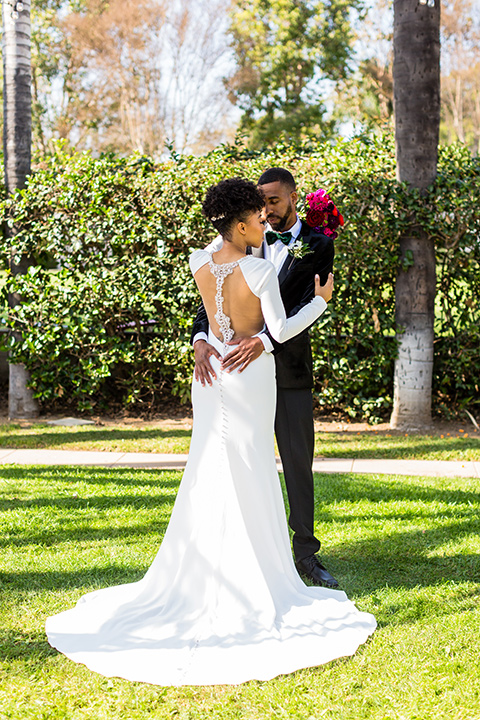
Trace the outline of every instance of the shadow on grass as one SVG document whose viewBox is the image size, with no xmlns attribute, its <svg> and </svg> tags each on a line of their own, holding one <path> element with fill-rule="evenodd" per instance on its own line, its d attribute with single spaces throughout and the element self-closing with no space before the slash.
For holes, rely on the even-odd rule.
<svg viewBox="0 0 480 720">
<path fill-rule="evenodd" d="M 106 567 L 98 567 L 92 566 L 76 571 L 56 570 L 48 571 L 0 572 L 0 587 L 4 593 L 8 591 L 15 594 L 29 594 L 33 592 L 65 590 L 75 588 L 79 589 L 79 596 L 98 589 L 114 585 L 131 583 L 139 581 L 147 571 L 148 566 L 139 565 L 126 567 L 112 564 Z"/>
<path fill-rule="evenodd" d="M 79 511 L 91 508 L 105 510 L 121 507 L 135 507 L 144 508 L 148 506 L 154 509 L 164 504 L 172 504 L 176 496 L 177 483 L 173 483 L 169 492 L 165 492 L 165 486 L 162 486 L 161 495 L 155 496 L 148 494 L 143 495 L 135 494 L 107 495 L 99 496 L 83 494 L 81 496 L 53 497 L 16 498 L 0 500 L 0 511 L 23 510 L 46 508 L 53 508 L 66 511 Z"/>
<path fill-rule="evenodd" d="M 100 442 L 105 441 L 112 442 L 116 440 L 122 441 L 129 440 L 164 440 L 170 438 L 182 439 L 191 437 L 191 429 L 175 429 L 167 430 L 158 428 L 138 429 L 106 429 L 92 428 L 88 430 L 71 431 L 71 430 L 43 432 L 39 429 L 32 433 L 10 433 L 6 430 L 0 430 L 0 447 L 36 448 L 47 447 L 54 447 L 59 445 L 74 444 L 81 442 Z"/>
<path fill-rule="evenodd" d="M 101 496 L 83 494 L 79 496 L 50 497 L 16 498 L 0 500 L 0 511 L 24 509 L 32 509 L 44 507 L 50 507 L 68 511 L 91 507 L 106 509 L 115 507 L 131 505 L 136 506 L 143 506 L 147 505 L 155 507 L 166 502 L 170 502 L 175 499 L 178 483 L 172 483 L 170 492 L 165 492 L 165 485 L 161 485 L 162 495 L 157 497 L 151 494 L 140 495 L 136 494 L 129 495 L 124 493 L 116 496 L 105 495 Z"/>
<path fill-rule="evenodd" d="M 168 524 L 168 519 L 157 520 L 153 519 L 147 524 L 141 524 L 96 528 L 91 526 L 90 522 L 98 522 L 98 516 L 92 514 L 88 516 L 82 516 L 69 527 L 64 525 L 58 528 L 36 534 L 29 534 L 27 538 L 22 531 L 9 533 L 9 537 L 0 541 L 0 547 L 4 548 L 40 545 L 44 547 L 50 547 L 74 542 L 79 543 L 111 540 L 124 541 L 131 541 L 142 536 L 154 534 L 158 535 L 159 543 L 165 532 Z"/>
<path fill-rule="evenodd" d="M 0 633 L 0 652 L 3 660 L 13 660 L 23 658 L 34 658 L 39 660 L 43 660 L 47 658 L 58 654 L 56 650 L 49 645 L 44 632 L 35 632 L 25 633 L 19 630 L 2 630 Z"/>
<path fill-rule="evenodd" d="M 328 567 L 341 581 L 342 588 L 356 596 L 368 595 L 387 586 L 406 589 L 443 585 L 447 582 L 460 583 L 471 582 L 480 583 L 480 555 L 473 553 L 454 553 L 449 549 L 466 537 L 480 535 L 480 492 L 453 487 L 426 486 L 421 479 L 405 478 L 403 482 L 397 479 L 374 480 L 364 475 L 320 475 L 315 475 L 316 521 L 323 524 L 323 540 L 328 546 L 328 524 L 335 524 L 336 536 L 339 526 L 345 525 L 345 540 L 335 545 L 324 558 Z M 363 538 L 349 539 L 355 526 L 365 529 Z M 381 525 L 394 523 L 395 529 L 386 533 Z M 427 481 L 438 483 L 438 478 Z M 448 480 L 451 484 L 463 482 Z"/>
<path fill-rule="evenodd" d="M 433 586 L 428 586 L 420 591 L 415 587 L 408 592 L 398 593 L 388 600 L 380 602 L 372 612 L 375 616 L 379 627 L 406 626 L 418 624 L 419 620 L 424 620 L 431 622 L 439 623 L 438 631 L 441 632 L 441 619 L 454 615 L 474 612 L 478 609 L 480 598 L 480 589 L 464 586 L 455 588 L 443 582 Z"/>
<path fill-rule="evenodd" d="M 404 605 L 382 604 L 378 614 L 379 621 L 384 624 L 416 622 L 419 616 L 448 614 L 478 606 L 478 592 L 466 588 L 467 583 L 480 583 L 480 556 L 472 552 L 457 551 L 454 545 L 466 537 L 479 535 L 480 529 L 480 490 L 463 489 L 464 480 L 457 479 L 441 480 L 435 478 L 392 478 L 363 475 L 317 474 L 315 478 L 317 521 L 323 524 L 323 539 L 328 547 L 328 527 L 334 525 L 337 537 L 339 527 L 345 527 L 345 541 L 338 541 L 324 557 L 328 568 L 340 579 L 342 589 L 355 598 L 369 597 L 368 603 L 381 590 L 393 588 L 406 598 Z M 41 544 L 119 538 L 131 545 L 154 532 L 161 536 L 166 527 L 180 473 L 166 474 L 165 483 L 158 483 L 159 471 L 82 468 L 75 480 L 145 487 L 147 478 L 154 476 L 151 486 L 161 485 L 166 494 L 158 496 L 152 486 L 152 494 L 99 496 L 74 500 L 54 493 L 52 498 L 42 497 L 18 501 L 14 507 L 51 507 L 58 528 L 30 535 L 27 542 Z M 82 571 L 11 572 L 2 574 L 4 588 L 26 592 L 42 589 L 55 590 L 78 586 L 99 587 L 138 580 L 142 573 L 140 567 L 122 567 L 111 565 L 104 568 L 89 567 Z M 162 518 L 135 525 L 108 526 L 108 509 L 139 507 L 143 512 L 151 506 L 157 515 L 163 505 Z M 43 480 L 64 481 L 69 469 L 45 468 Z M 14 477 L 30 480 L 40 472 L 35 468 L 20 468 Z M 446 605 L 439 592 L 450 585 L 463 585 L 463 589 L 451 587 Z M 96 521 L 105 510 L 104 527 L 95 528 L 87 523 Z M 20 532 L 9 540 L 15 545 L 25 543 Z M 394 529 L 387 532 L 382 525 L 391 523 Z M 72 508 L 82 511 L 74 519 Z M 431 592 L 433 600 L 424 597 Z"/>
<path fill-rule="evenodd" d="M 372 443 L 371 447 L 357 447 L 366 440 L 363 436 L 343 434 L 317 433 L 317 453 L 322 456 L 366 459 L 377 458 L 410 458 L 427 453 L 431 455 L 442 454 L 447 451 L 459 456 L 466 451 L 478 451 L 480 460 L 480 437 L 453 437 L 446 439 L 421 435 L 417 436 L 386 438 L 380 435 L 373 437 L 368 436 L 367 441 Z M 172 439 L 183 441 L 191 436 L 191 429 L 132 428 L 112 429 L 94 427 L 74 431 L 70 429 L 58 431 L 36 428 L 34 433 L 19 433 L 15 427 L 10 430 L 4 425 L 0 430 L 0 447 L 17 448 L 36 448 L 75 445 L 82 443 L 115 443 L 115 441 L 162 441 Z M 333 443 L 341 447 L 340 451 L 327 449 Z M 322 442 L 328 447 L 322 448 Z"/>
<path fill-rule="evenodd" d="M 15 496 L 0 499 L 0 511 L 13 513 L 11 524 L 7 529 L 7 535 L 0 539 L 0 548 L 16 547 L 32 545 L 49 546 L 72 542 L 76 543 L 114 539 L 131 542 L 142 535 L 157 534 L 160 540 L 166 529 L 181 477 L 181 472 L 149 470 L 76 468 L 72 477 L 68 478 L 69 468 L 9 468 L 4 473 L 12 482 L 8 493 Z M 26 483 L 35 488 L 35 481 L 41 481 L 42 489 L 52 482 L 52 496 L 16 497 L 22 494 L 21 485 Z M 109 485 L 112 489 L 109 494 L 91 495 L 89 485 Z M 136 524 L 130 522 L 128 517 L 120 524 L 122 510 L 141 513 Z M 43 515 L 50 510 L 47 525 L 43 520 L 33 524 L 31 519 L 37 510 L 41 511 Z M 58 487 L 67 488 L 70 481 L 78 488 L 78 496 L 72 492 L 58 494 Z M 146 489 L 141 493 L 124 493 L 123 488 L 136 488 Z M 109 515 L 112 511 L 115 516 L 115 524 L 109 523 Z M 151 516 L 146 524 L 145 516 L 150 510 Z M 114 494 L 115 486 L 122 488 L 118 494 Z M 82 483 L 88 485 L 83 492 L 81 487 Z"/>
<path fill-rule="evenodd" d="M 147 486 L 158 487 L 174 487 L 178 485 L 182 471 L 171 469 L 159 469 L 127 468 L 115 467 L 107 468 L 95 466 L 21 466 L 5 465 L 0 467 L 0 479 L 6 483 L 6 489 L 10 483 L 13 489 L 15 481 L 29 482 L 37 480 L 59 482 L 63 484 L 83 482 L 94 485 L 114 485 L 143 487 Z M 173 478 L 167 477 L 173 473 Z"/>
<path fill-rule="evenodd" d="M 322 457 L 340 457 L 348 459 L 375 459 L 402 458 L 409 459 L 418 457 L 428 453 L 431 459 L 435 459 L 435 454 L 442 455 L 446 452 L 451 453 L 459 457 L 464 453 L 470 451 L 477 451 L 476 457 L 480 460 L 480 437 L 463 437 L 443 439 L 439 438 L 427 438 L 423 436 L 412 436 L 408 438 L 398 437 L 398 441 L 392 438 L 383 438 L 379 436 L 368 438 L 367 442 L 371 443 L 371 447 L 358 447 L 358 445 L 365 442 L 365 438 L 358 436 L 344 436 L 316 435 L 316 452 Z M 333 442 L 337 446 L 333 450 L 329 447 Z M 322 448 L 323 441 L 327 447 Z"/>
<path fill-rule="evenodd" d="M 432 549 L 432 533 L 427 532 L 423 534 L 413 532 L 391 536 L 385 540 L 359 541 L 342 544 L 341 551 L 332 550 L 330 554 L 331 560 L 329 567 L 345 579 L 346 587 L 357 595 L 367 595 L 379 589 L 389 587 L 410 589 L 417 587 L 428 587 L 450 583 L 480 582 L 480 554 L 459 553 L 441 556 L 428 555 L 428 551 Z M 455 532 L 442 537 L 439 533 L 435 533 L 435 540 L 440 544 L 457 539 Z M 461 528 L 462 532 L 470 534 L 478 529 L 478 525 L 464 523 Z M 418 541 L 414 550 L 411 545 Z"/>
<path fill-rule="evenodd" d="M 331 474 L 315 473 L 315 505 L 321 512 L 331 503 L 349 502 L 354 503 L 365 501 L 378 505 L 378 512 L 382 513 L 382 504 L 387 504 L 408 501 L 406 502 L 444 503 L 454 506 L 461 504 L 477 506 L 476 511 L 480 511 L 480 480 L 478 484 L 479 490 L 464 490 L 460 487 L 439 487 L 442 478 L 402 477 L 399 481 L 396 476 L 385 476 L 380 482 L 377 474 L 363 474 L 343 473 Z M 445 480 L 445 486 L 466 482 L 460 478 L 450 478 Z M 426 487 L 425 482 L 432 483 Z"/>
</svg>

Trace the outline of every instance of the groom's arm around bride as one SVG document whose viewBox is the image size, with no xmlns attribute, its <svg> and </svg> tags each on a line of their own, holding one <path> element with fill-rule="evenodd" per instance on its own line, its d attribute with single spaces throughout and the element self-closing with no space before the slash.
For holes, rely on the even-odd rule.
<svg viewBox="0 0 480 720">
<path fill-rule="evenodd" d="M 266 350 L 275 353 L 277 396 L 275 432 L 282 462 L 290 508 L 289 523 L 294 533 L 293 546 L 298 571 L 315 584 L 337 587 L 339 582 L 325 569 L 316 556 L 320 543 L 314 534 L 314 489 L 312 469 L 314 441 L 312 398 L 313 374 L 311 348 L 307 330 L 285 343 L 278 344 L 264 332 L 255 337 L 242 338 L 225 358 L 223 365 L 229 371 L 242 371 Z M 281 296 L 288 318 L 313 298 L 315 273 L 319 275 L 323 285 L 333 267 L 335 233 L 326 228 L 324 232 L 297 217 L 296 206 L 298 198 L 294 179 L 290 172 L 282 168 L 271 168 L 263 173 L 258 183 L 265 197 L 267 220 L 273 232 L 267 233 L 262 248 L 263 257 L 271 261 L 277 270 Z M 221 360 L 215 348 L 207 342 L 208 322 L 204 309 L 200 308 L 195 321 L 192 336 L 195 355 L 195 378 L 204 384 L 212 382 L 214 375 L 209 358 L 213 354 Z M 275 232 L 281 234 L 277 239 Z"/>
<path fill-rule="evenodd" d="M 314 276 L 319 273 L 321 285 L 325 285 L 329 272 L 333 270 L 334 248 L 333 237 L 318 231 L 299 219 L 296 213 L 297 192 L 279 182 L 261 182 L 274 171 L 283 169 L 271 169 L 262 174 L 259 185 L 265 195 L 267 219 L 272 229 L 281 232 L 294 232 L 289 247 L 282 246 L 282 242 L 263 244 L 259 255 L 273 261 L 277 270 L 281 294 L 287 317 L 295 315 L 314 296 Z M 267 331 L 256 336 L 232 341 L 234 348 L 224 359 L 224 369 L 242 371 L 265 350 L 276 355 L 285 349 L 289 350 L 282 360 L 280 354 L 276 359 L 281 368 L 292 363 L 294 372 L 298 375 L 298 362 L 294 357 L 295 338 L 284 344 L 277 343 Z M 191 338 L 195 354 L 195 378 L 203 384 L 210 383 L 215 374 L 209 360 L 212 354 L 221 360 L 215 348 L 207 342 L 208 330 L 208 321 L 204 306 L 200 305 L 193 326 Z M 222 239 L 218 238 L 208 248 L 216 251 Z M 309 333 L 305 332 L 300 337 L 304 336 L 304 342 Z M 305 378 L 299 381 L 304 384 Z"/>
</svg>

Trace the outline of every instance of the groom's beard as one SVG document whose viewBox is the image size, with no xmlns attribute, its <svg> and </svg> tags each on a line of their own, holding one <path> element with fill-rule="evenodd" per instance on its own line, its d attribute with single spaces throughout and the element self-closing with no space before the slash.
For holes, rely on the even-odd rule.
<svg viewBox="0 0 480 720">
<path fill-rule="evenodd" d="M 288 221 L 291 216 L 293 210 L 293 206 L 292 203 L 285 214 L 280 218 L 275 217 L 277 216 L 271 215 L 266 218 L 268 222 L 274 231 L 279 232 L 283 231 Z"/>
</svg>

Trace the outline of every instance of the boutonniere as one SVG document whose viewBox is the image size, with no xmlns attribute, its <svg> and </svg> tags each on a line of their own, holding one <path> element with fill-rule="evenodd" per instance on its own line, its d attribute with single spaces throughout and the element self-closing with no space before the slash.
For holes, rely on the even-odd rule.
<svg viewBox="0 0 480 720">
<path fill-rule="evenodd" d="M 299 238 L 292 243 L 288 248 L 288 253 L 298 260 L 313 252 L 312 248 L 308 244 L 304 242 Z"/>
<path fill-rule="evenodd" d="M 339 227 L 344 225 L 344 219 L 325 190 L 319 189 L 314 192 L 307 195 L 307 200 L 309 207 L 306 216 L 306 221 L 309 226 L 320 232 L 335 239 L 339 235 L 337 231 Z"/>
</svg>

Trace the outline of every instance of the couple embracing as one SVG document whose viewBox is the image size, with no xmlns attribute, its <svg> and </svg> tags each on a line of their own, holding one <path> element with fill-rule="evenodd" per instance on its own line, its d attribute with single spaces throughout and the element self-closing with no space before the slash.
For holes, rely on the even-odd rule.
<svg viewBox="0 0 480 720">
<path fill-rule="evenodd" d="M 257 336 L 233 340 L 236 348 L 226 356 L 223 367 L 227 370 L 243 370 L 265 350 L 274 354 L 277 391 L 276 398 L 275 433 L 283 467 L 290 509 L 289 523 L 293 533 L 293 549 L 298 570 L 316 584 L 334 588 L 339 586 L 337 580 L 329 573 L 316 556 L 321 544 L 314 535 L 314 487 L 312 471 L 314 448 L 314 432 L 312 402 L 313 377 L 311 348 L 307 328 L 283 344 L 275 341 L 268 328 Z M 319 274 L 321 286 L 326 284 L 329 273 L 333 271 L 334 248 L 333 236 L 317 231 L 297 216 L 296 205 L 298 197 L 294 178 L 288 170 L 281 168 L 271 168 L 263 173 L 258 183 L 265 200 L 265 214 L 269 229 L 260 248 L 252 247 L 252 254 L 270 260 L 274 265 L 286 314 L 293 315 L 314 296 L 314 275 Z M 207 343 L 208 317 L 202 304 L 195 322 L 192 335 L 195 352 L 195 375 L 202 383 L 209 382 L 214 373 L 208 359 L 213 354 L 220 360 L 220 355 L 213 345 Z M 223 241 L 221 236 L 207 248 L 213 251 L 222 247 Z M 291 250 L 299 247 L 305 246 L 303 257 L 296 258 Z"/>
<path fill-rule="evenodd" d="M 307 330 L 324 311 L 333 292 L 333 232 L 315 229 L 297 219 L 295 182 L 289 171 L 274 168 L 263 173 L 258 185 L 234 177 L 208 190 L 202 210 L 221 236 L 213 244 L 192 254 L 189 263 L 203 302 L 194 327 L 195 371 L 192 389 L 194 420 L 190 453 L 167 531 L 154 561 L 141 581 L 88 593 L 73 608 L 48 619 L 46 628 L 50 643 L 72 659 L 100 673 L 163 685 L 235 684 L 252 679 L 263 680 L 354 653 L 375 629 L 374 616 L 358 611 L 315 555 L 320 545 L 313 532 L 313 426 L 311 398 L 312 370 Z M 293 559 L 274 450 L 274 426 L 285 474 L 291 512 L 295 564 Z M 299 572 L 315 583 L 306 587 Z M 271 229 L 265 234 L 267 218 Z"/>
</svg>

